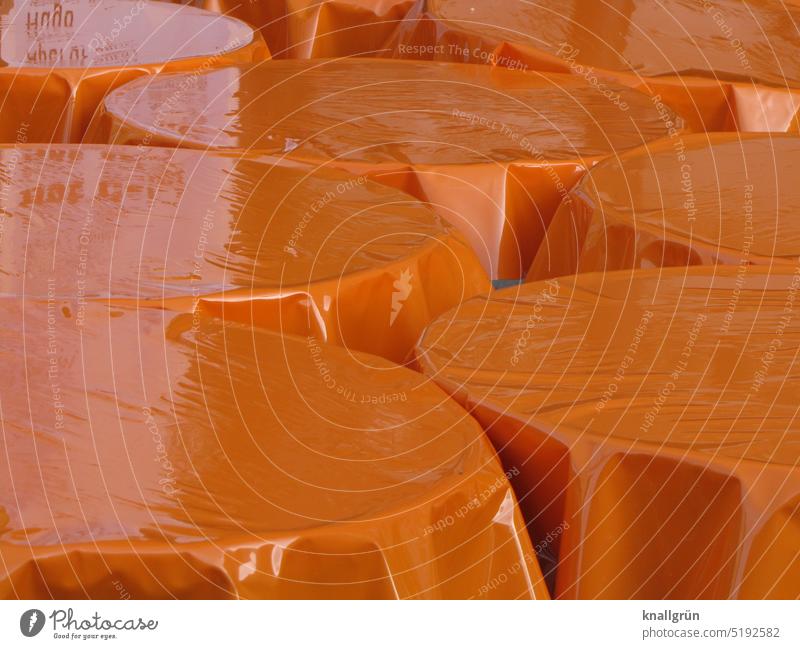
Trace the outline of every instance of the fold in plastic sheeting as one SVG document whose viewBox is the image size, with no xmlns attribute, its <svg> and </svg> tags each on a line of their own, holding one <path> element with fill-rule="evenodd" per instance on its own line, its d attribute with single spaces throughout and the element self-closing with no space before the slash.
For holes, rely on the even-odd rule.
<svg viewBox="0 0 800 649">
<path fill-rule="evenodd" d="M 526 284 L 467 301 L 429 326 L 417 350 L 418 363 L 425 372 L 480 420 L 509 471 L 518 468 L 514 486 L 536 544 L 546 544 L 556 564 L 556 593 L 563 598 L 795 598 L 800 596 L 800 428 L 797 421 L 797 389 L 788 377 L 797 376 L 800 339 L 800 265 L 773 268 L 716 266 L 593 273 Z"/>
<path fill-rule="evenodd" d="M 259 61 L 270 58 L 262 37 L 241 21 L 197 9 L 160 2 L 105 0 L 101 3 L 84 0 L 66 0 L 39 3 L 11 0 L 0 5 L 0 17 L 3 21 L 0 42 L 0 94 L 3 110 L 0 126 L 0 142 L 78 142 L 103 98 L 109 91 L 137 77 L 165 71 L 185 71 L 195 74 L 213 67 Z M 173 99 L 180 102 L 180 93 Z"/>
<path fill-rule="evenodd" d="M 660 266 L 729 264 L 733 265 L 795 263 L 800 255 L 800 225 L 796 218 L 800 208 L 800 197 L 792 191 L 799 172 L 800 138 L 779 134 L 769 135 L 710 134 L 689 136 L 673 142 L 655 143 L 597 165 L 580 181 L 557 211 L 530 270 L 529 280 L 586 272 Z"/>
<path fill-rule="evenodd" d="M 489 598 L 548 597 L 508 480 L 477 423 L 424 377 L 379 358 L 319 344 L 316 339 L 289 337 L 201 316 L 89 303 L 77 323 L 81 305 L 72 299 L 19 300 L 3 298 L 0 313 L 0 351 L 4 442 L 0 449 L 0 596 L 7 598 L 190 598 Z"/>
<path fill-rule="evenodd" d="M 390 43 L 396 57 L 412 59 L 431 59 L 490 64 L 516 69 L 570 72 L 601 87 L 610 82 L 626 84 L 655 96 L 683 116 L 694 130 L 786 131 L 799 132 L 795 116 L 800 108 L 800 64 L 796 52 L 800 7 L 771 0 L 718 0 L 711 2 L 624 0 L 589 2 L 578 0 L 540 0 L 535 3 L 506 0 L 479 3 L 472 0 L 417 0 Z"/>
<path fill-rule="evenodd" d="M 464 239 L 424 204 L 394 189 L 333 170 L 294 165 L 268 165 L 237 154 L 151 148 L 74 145 L 29 145 L 0 147 L 0 167 L 7 185 L 2 251 L 0 255 L 0 289 L 4 294 L 36 299 L 73 296 L 82 305 L 97 300 L 211 313 L 287 333 L 315 335 L 324 342 L 339 344 L 403 362 L 427 322 L 464 299 L 490 289 L 489 281 Z"/>
<path fill-rule="evenodd" d="M 177 88 L 187 84 L 185 75 L 167 75 L 131 83 L 109 96 L 88 135 L 93 142 L 240 149 L 338 167 L 396 186 L 432 204 L 442 216 L 462 231 L 493 279 L 524 277 L 557 204 L 587 167 L 608 156 L 681 130 L 683 122 L 664 106 L 657 107 L 647 96 L 620 85 L 605 93 L 575 76 L 530 74 L 478 66 L 391 61 L 272 61 L 270 65 L 233 67 L 202 74 L 181 102 L 167 103 Z"/>
<path fill-rule="evenodd" d="M 413 4 L 413 0 L 271 0 L 267 2 L 243 2 L 239 0 L 199 0 L 194 4 L 241 19 L 260 30 L 275 58 L 300 58 L 343 57 L 360 55 L 374 57 L 387 54 L 387 45 L 401 21 Z"/>
</svg>

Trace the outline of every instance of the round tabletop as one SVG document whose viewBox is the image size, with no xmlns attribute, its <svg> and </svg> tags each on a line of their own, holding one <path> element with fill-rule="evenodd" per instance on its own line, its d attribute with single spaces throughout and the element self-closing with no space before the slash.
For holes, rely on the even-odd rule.
<svg viewBox="0 0 800 649">
<path fill-rule="evenodd" d="M 8 191 L 0 195 L 0 207 L 5 215 L 0 284 L 4 294 L 40 298 L 50 295 L 80 298 L 80 304 L 99 299 L 209 311 L 290 333 L 307 334 L 402 361 L 430 319 L 466 298 L 489 289 L 488 279 L 461 236 L 424 204 L 395 189 L 334 170 L 286 164 L 275 165 L 236 155 L 156 148 L 28 145 L 0 147 L 0 165 L 6 172 Z"/>
<path fill-rule="evenodd" d="M 505 0 L 493 5 L 457 0 L 427 0 L 427 10 L 450 28 L 488 40 L 518 42 L 559 57 L 572 56 L 576 62 L 604 69 L 650 77 L 669 75 L 702 76 L 735 81 L 744 78 L 776 86 L 800 85 L 800 64 L 791 55 L 796 46 L 796 24 L 800 16 L 794 7 L 769 0 L 750 0 L 745 7 L 737 0 L 717 0 L 713 3 L 668 0 L 660 5 L 645 0 L 587 3 L 580 0 L 540 0 L 534 3 Z M 765 34 L 769 34 L 769 47 L 749 47 L 763 41 Z M 747 50 L 743 59 L 738 48 Z"/>
<path fill-rule="evenodd" d="M 527 269 L 553 209 L 584 168 L 599 159 L 681 130 L 683 124 L 666 107 L 658 107 L 648 96 L 619 85 L 601 90 L 571 75 L 545 75 L 457 64 L 395 61 L 334 60 L 328 61 L 273 61 L 266 65 L 227 68 L 203 74 L 179 102 L 170 99 L 186 80 L 182 74 L 143 79 L 120 88 L 105 100 L 104 111 L 89 133 L 93 141 L 191 147 L 244 149 L 367 173 L 408 190 L 438 206 L 443 216 L 462 229 L 493 276 L 519 277 Z"/>
<path fill-rule="evenodd" d="M 21 396 L 3 399 L 4 443 L 1 448 L 0 548 L 4 558 L 0 586 L 3 597 L 44 598 L 108 597 L 120 581 L 132 597 L 531 597 L 547 595 L 508 482 L 477 422 L 422 376 L 378 358 L 212 318 L 91 303 L 86 307 L 85 324 L 76 327 L 75 300 L 3 299 L 0 355 L 3 359 L 2 393 Z M 460 515 L 457 524 L 431 528 L 440 517 Z M 487 588 L 500 573 L 507 575 L 499 589 Z M 455 563 L 447 556 L 457 548 L 459 559 Z"/>
<path fill-rule="evenodd" d="M 583 272 L 692 264 L 758 264 L 795 263 L 800 255 L 800 226 L 794 217 L 800 209 L 800 195 L 795 196 L 791 188 L 799 170 L 800 138 L 788 135 L 714 134 L 682 137 L 680 153 L 669 142 L 649 145 L 598 164 L 579 182 L 556 213 L 528 275 L 531 280 Z"/>
<path fill-rule="evenodd" d="M 534 3 L 511 0 L 482 4 L 464 0 L 426 0 L 407 17 L 395 45 L 395 55 L 407 58 L 423 57 L 494 64 L 526 69 L 566 70 L 591 79 L 611 75 L 632 84 L 651 87 L 653 94 L 661 94 L 693 124 L 705 122 L 709 130 L 718 130 L 730 111 L 736 113 L 740 96 L 727 107 L 734 90 L 728 86 L 720 93 L 712 93 L 702 82 L 695 93 L 685 86 L 694 80 L 721 83 L 753 82 L 776 88 L 800 88 L 800 65 L 795 56 L 800 8 L 771 0 L 754 0 L 744 5 L 738 0 L 718 0 L 714 2 L 627 0 L 588 3 L 580 0 L 542 0 Z M 762 98 L 760 110 L 776 110 L 772 126 L 788 127 L 787 105 L 797 111 L 800 101 L 784 92 L 779 103 Z M 737 87 L 743 95 L 753 95 L 753 88 Z M 670 77 L 678 84 L 663 84 Z M 768 34 L 769 46 L 763 45 Z"/>
<path fill-rule="evenodd" d="M 149 0 L 105 0 L 99 3 L 88 0 L 63 0 L 39 4 L 14 0 L 5 3 L 1 15 L 4 19 L 0 51 L 3 67 L 72 68 L 95 68 L 157 64 L 167 61 L 211 56 L 225 50 L 250 45 L 255 37 L 253 29 L 244 22 L 189 6 Z"/>
<path fill-rule="evenodd" d="M 4 141 L 78 141 L 105 92 L 143 74 L 166 70 L 201 70 L 236 62 L 260 61 L 269 55 L 262 37 L 244 22 L 193 7 L 148 0 L 63 0 L 38 4 L 9 0 L 0 5 L 0 89 L 4 97 L 4 123 L 0 125 Z M 22 125 L 25 131 L 23 139 L 13 133 Z M 25 108 L 32 113 L 26 117 Z"/>
<path fill-rule="evenodd" d="M 797 399 L 786 377 L 797 372 L 798 329 L 795 325 L 800 271 L 797 265 L 771 268 L 717 266 L 592 273 L 525 284 L 470 300 L 439 318 L 426 331 L 416 353 L 424 372 L 478 416 L 507 466 L 524 466 L 515 485 L 524 512 L 539 536 L 565 520 L 570 529 L 560 548 L 557 592 L 563 596 L 602 597 L 796 596 L 800 554 L 773 552 L 761 537 L 789 512 L 789 521 L 776 531 L 794 536 L 794 548 L 800 547 L 794 510 L 800 496 L 800 434 L 796 425 Z M 699 576 L 680 561 L 685 554 L 707 563 L 708 570 Z M 673 547 L 666 555 L 658 548 Z"/>
</svg>

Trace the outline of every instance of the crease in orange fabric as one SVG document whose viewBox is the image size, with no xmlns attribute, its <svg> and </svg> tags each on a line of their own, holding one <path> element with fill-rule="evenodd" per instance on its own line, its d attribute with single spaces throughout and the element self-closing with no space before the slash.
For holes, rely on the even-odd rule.
<svg viewBox="0 0 800 649">
<path fill-rule="evenodd" d="M 238 0 L 202 0 L 198 3 L 207 9 L 236 17 L 260 30 L 275 58 L 293 58 L 300 59 L 361 56 L 377 57 L 388 53 L 386 45 L 413 4 L 413 0 L 273 0 L 267 2 L 242 2 Z"/>
</svg>

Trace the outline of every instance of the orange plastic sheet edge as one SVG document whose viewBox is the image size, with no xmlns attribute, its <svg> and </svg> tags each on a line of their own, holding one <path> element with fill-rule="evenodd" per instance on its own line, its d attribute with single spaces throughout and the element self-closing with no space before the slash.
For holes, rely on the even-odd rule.
<svg viewBox="0 0 800 649">
<path fill-rule="evenodd" d="M 318 151 L 306 152 L 302 146 L 283 157 L 343 169 L 357 176 L 364 175 L 383 184 L 399 189 L 431 205 L 446 220 L 460 230 L 472 247 L 492 279 L 517 279 L 525 276 L 545 235 L 546 230 L 563 197 L 593 164 L 618 153 L 573 157 L 581 152 L 572 150 L 564 156 L 544 156 L 534 145 L 531 151 L 520 149 L 518 161 L 500 161 L 425 164 L 414 162 L 367 162 L 347 160 L 343 157 L 321 160 Z M 206 149 L 215 146 L 179 128 L 172 130 L 163 121 L 156 127 L 142 123 L 128 111 L 121 114 L 104 104 L 89 129 L 86 140 L 101 143 Z M 657 123 L 665 138 L 687 133 L 682 121 L 662 103 L 652 106 L 652 114 L 641 119 Z M 575 77 L 560 75 L 544 79 L 537 75 L 530 79 L 531 87 L 546 86 L 546 81 L 583 89 L 592 87 Z M 494 88 L 524 88 L 524 79 L 511 72 L 507 77 L 493 78 Z M 148 91 L 143 84 L 133 84 L 115 96 L 124 98 L 126 93 L 139 102 Z M 250 151 L 258 151 L 257 135 L 250 133 L 242 126 L 242 147 Z M 341 61 L 318 62 L 320 70 L 330 66 L 341 76 Z M 206 132 L 215 126 L 204 124 L 200 130 Z M 369 63 L 352 61 L 351 65 L 369 65 Z M 228 148 L 228 144 L 217 144 L 218 149 Z M 249 74 L 251 69 L 243 68 L 241 74 Z"/>
<path fill-rule="evenodd" d="M 0 260 L 4 278 L 0 283 L 5 294 L 40 298 L 50 293 L 111 300 L 118 304 L 153 305 L 217 315 L 291 334 L 314 335 L 320 340 L 404 362 L 426 325 L 435 317 L 465 299 L 492 289 L 488 278 L 464 238 L 424 204 L 383 185 L 328 169 L 315 169 L 298 163 L 266 164 L 256 156 L 178 149 L 34 144 L 0 146 L 0 165 L 7 171 L 8 194 L 4 240 L 18 251 L 17 257 Z"/>
<path fill-rule="evenodd" d="M 103 99 L 109 92 L 141 76 L 167 72 L 196 72 L 239 63 L 258 62 L 269 59 L 269 52 L 260 34 L 254 31 L 252 41 L 244 46 L 212 55 L 180 59 L 157 64 L 140 64 L 132 66 L 93 68 L 66 68 L 0 67 L 0 97 L 4 97 L 3 116 L 0 120 L 0 142 L 12 143 L 80 142 Z"/>
<path fill-rule="evenodd" d="M 476 422 L 419 374 L 374 357 L 201 316 L 88 304 L 82 325 L 75 325 L 76 302 L 64 299 L 41 301 L 3 298 L 0 334 L 3 376 L 4 443 L 0 449 L 0 597 L 7 598 L 543 598 L 549 597 L 511 489 L 495 454 Z M 349 400 L 352 395 L 405 395 L 379 408 Z M 336 394 L 315 363 L 321 357 L 348 394 Z M 27 395 L 7 396 L 27 384 Z"/>
<path fill-rule="evenodd" d="M 800 89 L 785 87 L 772 87 L 751 83 L 714 80 L 698 76 L 681 75 L 657 77 L 648 77 L 583 65 L 574 61 L 568 45 L 560 57 L 524 44 L 501 40 L 464 31 L 442 21 L 428 10 L 428 0 L 417 0 L 394 34 L 388 46 L 397 58 L 432 59 L 494 65 L 514 69 L 569 73 L 621 84 L 643 92 L 662 102 L 684 118 L 692 131 L 743 131 L 800 133 Z"/>
<path fill-rule="evenodd" d="M 592 273 L 522 285 L 468 301 L 431 324 L 417 349 L 418 366 L 480 420 L 506 467 L 517 467 L 518 475 L 512 481 L 535 544 L 546 547 L 553 564 L 542 563 L 546 574 L 555 571 L 556 595 L 562 598 L 795 598 L 800 596 L 800 460 L 795 396 L 787 380 L 797 369 L 798 328 L 792 324 L 797 317 L 800 266 L 771 269 L 752 265 L 741 275 L 736 268 L 719 266 Z"/>
<path fill-rule="evenodd" d="M 800 253 L 800 231 L 795 218 L 797 201 L 790 186 L 794 160 L 800 150 L 800 139 L 792 134 L 684 134 L 652 143 L 624 153 L 591 169 L 558 206 L 528 274 L 528 282 L 577 273 L 669 266 L 726 264 L 734 265 L 794 263 Z"/>
<path fill-rule="evenodd" d="M 286 0 L 264 2 L 242 2 L 238 0 L 200 0 L 195 3 L 206 9 L 233 16 L 260 30 L 275 58 L 296 58 L 301 59 L 363 55 L 368 56 L 381 56 L 387 52 L 386 45 L 404 17 L 413 4 L 413 0 Z"/>
</svg>

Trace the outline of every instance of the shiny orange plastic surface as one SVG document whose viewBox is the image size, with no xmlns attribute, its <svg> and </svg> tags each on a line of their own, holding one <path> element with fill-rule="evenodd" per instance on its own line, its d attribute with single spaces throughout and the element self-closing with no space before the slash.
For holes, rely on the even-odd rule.
<svg viewBox="0 0 800 649">
<path fill-rule="evenodd" d="M 514 485 L 535 543 L 546 544 L 554 560 L 558 596 L 570 598 L 795 598 L 800 596 L 800 445 L 796 384 L 800 338 L 800 264 L 773 268 L 714 266 L 593 273 L 526 284 L 467 301 L 429 326 L 416 355 L 422 370 L 476 416 L 490 436 L 508 471 L 518 470 Z"/>
<path fill-rule="evenodd" d="M 185 71 L 195 73 L 219 66 L 265 60 L 269 54 L 262 37 L 240 21 L 191 7 L 147 0 L 67 0 L 33 3 L 28 0 L 2 2 L 0 18 L 3 22 L 0 43 L 0 94 L 4 116 L 0 123 L 0 142 L 78 142 L 98 106 L 107 92 L 137 77 L 163 71 Z"/>
<path fill-rule="evenodd" d="M 43 300 L 2 298 L 0 344 L 4 441 L 0 449 L 0 597 L 117 598 L 122 591 L 130 598 L 467 598 L 548 597 L 507 477 L 477 423 L 422 376 L 378 358 L 320 344 L 316 339 L 287 337 L 198 315 L 113 307 L 96 300 L 83 307 L 73 299 L 49 297 Z"/>
<path fill-rule="evenodd" d="M 800 106 L 800 61 L 796 55 L 800 7 L 773 0 L 716 0 L 710 3 L 691 0 L 602 0 L 557 0 L 476 2 L 472 0 L 417 0 L 392 42 L 395 57 L 433 59 L 501 65 L 505 67 L 573 73 L 601 86 L 613 80 L 655 95 L 684 116 L 694 129 L 783 131 L 791 128 L 792 118 Z"/>
<path fill-rule="evenodd" d="M 138 80 L 110 94 L 88 136 L 95 142 L 240 149 L 338 167 L 396 186 L 426 201 L 464 233 L 492 278 L 519 278 L 527 271 L 554 210 L 586 168 L 606 156 L 682 130 L 682 122 L 665 107 L 657 107 L 647 96 L 621 86 L 609 97 L 576 76 L 529 74 L 481 66 L 356 59 L 343 61 L 273 61 L 266 65 L 234 67 L 204 73 L 178 103 L 169 100 L 186 82 L 186 75 L 170 75 Z"/>
<path fill-rule="evenodd" d="M 286 164 L 275 166 L 237 155 L 172 149 L 76 145 L 0 147 L 0 165 L 7 188 L 3 195 L 3 252 L 0 258 L 0 288 L 4 294 L 38 298 L 72 296 L 82 304 L 94 298 L 211 313 L 287 333 L 313 334 L 323 341 L 377 354 L 402 363 L 428 321 L 467 297 L 490 290 L 489 281 L 464 239 L 425 205 L 398 190 L 333 170 Z"/>
<path fill-rule="evenodd" d="M 240 0 L 206 0 L 201 3 L 205 8 L 236 17 L 261 30 L 270 50 L 276 58 L 304 58 L 341 57 L 358 55 L 379 56 L 387 52 L 387 44 L 403 18 L 413 4 L 413 0 L 272 0 L 251 2 Z"/>
<path fill-rule="evenodd" d="M 795 185 L 800 167 L 800 138 L 781 134 L 765 135 L 714 134 L 689 136 L 644 147 L 599 164 L 584 177 L 558 209 L 528 275 L 533 280 L 582 272 L 660 266 L 724 264 L 740 265 L 753 264 L 795 263 L 800 255 L 800 196 Z"/>
</svg>

